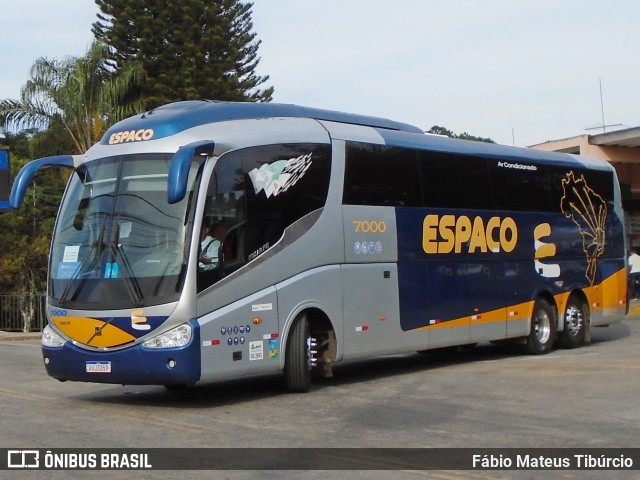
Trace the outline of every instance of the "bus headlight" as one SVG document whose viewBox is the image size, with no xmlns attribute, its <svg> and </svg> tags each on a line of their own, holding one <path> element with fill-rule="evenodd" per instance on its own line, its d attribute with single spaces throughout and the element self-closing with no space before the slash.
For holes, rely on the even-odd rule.
<svg viewBox="0 0 640 480">
<path fill-rule="evenodd" d="M 47 324 L 43 330 L 41 340 L 41 345 L 46 347 L 53 348 L 60 348 L 64 345 L 65 341 L 62 337 L 58 334 Z"/>
<path fill-rule="evenodd" d="M 192 333 L 192 327 L 188 324 L 183 324 L 153 338 L 144 342 L 143 347 L 151 349 L 157 349 L 176 348 L 185 346 L 191 341 Z"/>
</svg>

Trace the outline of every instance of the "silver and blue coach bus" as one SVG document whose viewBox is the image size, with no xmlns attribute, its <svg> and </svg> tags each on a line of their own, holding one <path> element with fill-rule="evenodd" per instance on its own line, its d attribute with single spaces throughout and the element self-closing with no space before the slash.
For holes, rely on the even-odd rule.
<svg viewBox="0 0 640 480">
<path fill-rule="evenodd" d="M 287 105 L 192 101 L 169 104 L 116 124 L 85 155 L 51 157 L 32 161 L 16 176 L 11 195 L 11 207 L 19 208 L 31 178 L 41 167 L 62 166 L 74 168 L 60 208 L 52 241 L 48 285 L 48 324 L 41 339 L 46 372 L 59 380 L 176 386 L 283 370 L 289 391 L 308 391 L 313 371 L 329 375 L 333 363 L 350 359 L 495 341 L 514 341 L 535 354 L 547 353 L 555 344 L 572 349 L 589 340 L 589 327 L 620 321 L 627 311 L 625 242 L 619 185 L 614 170 L 606 161 L 427 135 L 418 128 L 388 120 Z"/>
</svg>

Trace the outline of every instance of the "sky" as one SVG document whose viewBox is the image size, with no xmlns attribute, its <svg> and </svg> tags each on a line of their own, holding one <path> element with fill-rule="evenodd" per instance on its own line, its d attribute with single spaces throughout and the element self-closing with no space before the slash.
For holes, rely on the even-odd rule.
<svg viewBox="0 0 640 480">
<path fill-rule="evenodd" d="M 273 101 L 383 117 L 415 125 L 425 130 L 437 124 L 457 133 L 465 132 L 509 145 L 525 146 L 578 135 L 600 133 L 625 128 L 640 126 L 640 1 L 629 0 L 253 0 L 253 30 L 260 42 L 258 74 L 270 76 L 265 85 L 275 87 Z M 18 98 L 34 61 L 41 56 L 49 59 L 83 55 L 92 40 L 91 28 L 99 9 L 92 0 L 3 0 L 0 22 L 0 99 Z"/>
</svg>

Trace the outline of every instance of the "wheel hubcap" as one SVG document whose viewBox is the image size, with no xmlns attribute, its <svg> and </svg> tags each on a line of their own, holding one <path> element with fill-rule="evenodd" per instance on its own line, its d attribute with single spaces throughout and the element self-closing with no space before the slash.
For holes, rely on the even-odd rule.
<svg viewBox="0 0 640 480">
<path fill-rule="evenodd" d="M 549 339 L 551 331 L 551 326 L 550 319 L 549 315 L 545 312 L 538 312 L 535 318 L 535 322 L 534 326 L 536 338 L 540 344 L 545 344 Z"/>
<path fill-rule="evenodd" d="M 571 305 L 567 310 L 565 316 L 565 327 L 568 333 L 572 336 L 576 336 L 580 331 L 582 327 L 583 323 L 583 315 L 581 310 L 575 306 Z"/>
<path fill-rule="evenodd" d="M 316 338 L 312 337 L 308 337 L 306 343 L 307 357 L 307 362 L 308 368 L 312 368 L 317 366 L 318 362 L 317 356 L 318 352 L 317 348 L 318 346 Z"/>
</svg>

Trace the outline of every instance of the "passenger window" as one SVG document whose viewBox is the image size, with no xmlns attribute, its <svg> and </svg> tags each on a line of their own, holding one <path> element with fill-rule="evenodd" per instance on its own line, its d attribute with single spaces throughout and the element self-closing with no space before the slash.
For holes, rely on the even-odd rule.
<svg viewBox="0 0 640 480">
<path fill-rule="evenodd" d="M 493 208 L 492 186 L 487 165 L 486 158 L 437 152 L 420 151 L 418 155 L 425 193 L 425 202 L 427 207 L 436 208 L 479 209 L 489 210 Z"/>
<path fill-rule="evenodd" d="M 547 173 L 546 165 L 528 163 L 524 160 L 513 161 L 501 159 L 490 159 L 492 179 L 496 204 L 495 208 L 499 210 L 514 211 L 546 212 L 552 211 L 551 200 L 551 187 Z"/>
<path fill-rule="evenodd" d="M 422 190 L 415 149 L 352 143 L 347 146 L 343 200 L 343 204 L 362 205 L 415 207 L 423 205 Z"/>
</svg>

